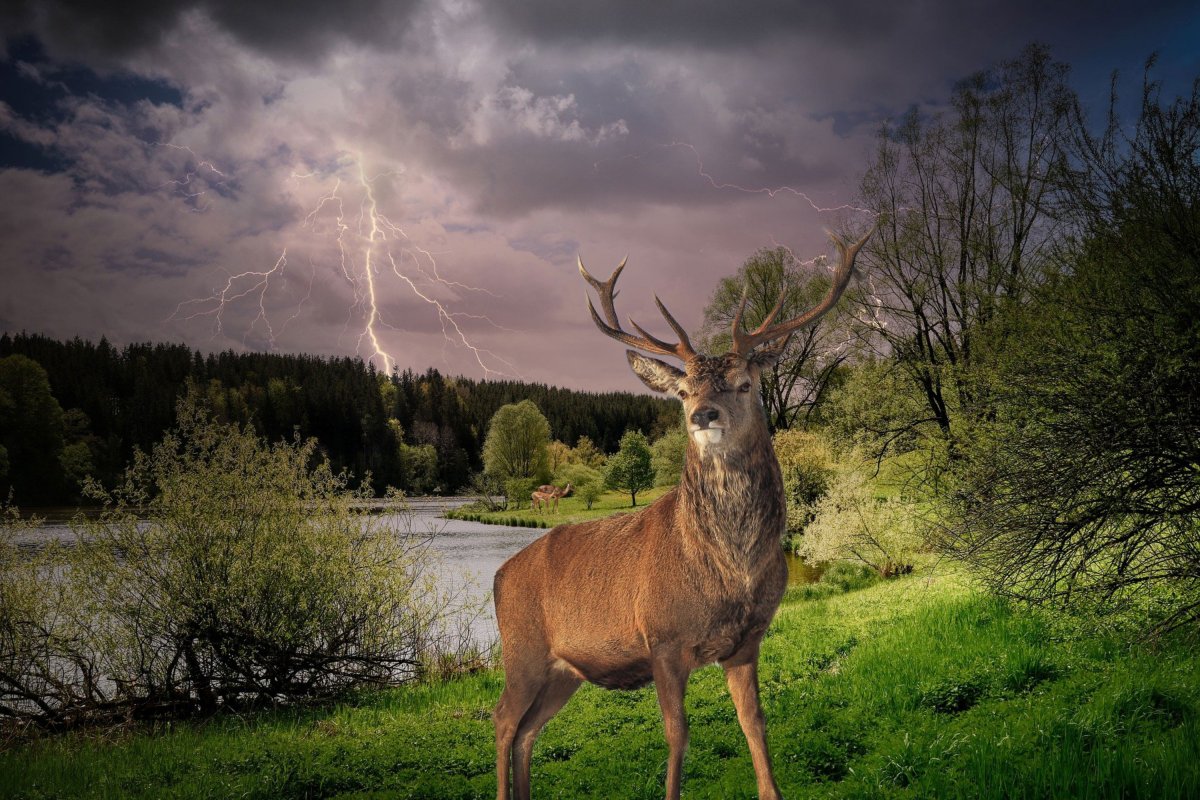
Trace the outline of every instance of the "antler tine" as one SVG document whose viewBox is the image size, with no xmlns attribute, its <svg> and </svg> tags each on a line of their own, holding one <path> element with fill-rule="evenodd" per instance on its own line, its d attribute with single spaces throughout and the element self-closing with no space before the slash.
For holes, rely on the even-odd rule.
<svg viewBox="0 0 1200 800">
<path fill-rule="evenodd" d="M 617 292 L 614 291 L 616 282 L 627 263 L 627 256 L 622 260 L 607 281 L 600 281 L 587 272 L 580 256 L 577 256 L 578 267 L 581 274 L 597 293 L 600 297 L 602 306 L 609 324 L 612 328 L 620 329 L 619 319 L 615 311 L 614 303 Z"/>
<path fill-rule="evenodd" d="M 595 324 L 605 334 L 634 348 L 663 355 L 673 356 L 685 362 L 696 355 L 684 329 L 671 315 L 659 299 L 654 297 L 659 309 L 681 340 L 678 344 L 671 344 L 648 333 L 631 319 L 630 323 L 642 336 L 634 336 L 621 328 L 615 308 L 615 284 L 628 259 L 623 259 L 607 281 L 599 281 L 586 271 L 581 258 L 577 258 L 580 272 L 599 297 L 606 321 L 602 320 L 589 295 L 587 299 L 589 311 Z"/>
<path fill-rule="evenodd" d="M 840 255 L 839 263 L 834 272 L 833 281 L 829 291 L 820 303 L 805 313 L 777 324 L 771 324 L 782 306 L 783 296 L 774 309 L 755 331 L 747 333 L 740 330 L 741 310 L 736 318 L 733 330 L 734 352 L 744 356 L 763 343 L 789 335 L 798 330 L 814 323 L 834 306 L 847 286 L 853 273 L 855 261 L 858 253 L 875 231 L 874 225 L 862 238 L 852 244 L 848 244 L 840 237 L 832 233 L 828 234 Z"/>
<path fill-rule="evenodd" d="M 735 352 L 743 352 L 748 353 L 754 346 L 754 342 L 748 342 L 747 337 L 752 337 L 761 333 L 769 327 L 781 310 L 787 297 L 786 288 L 782 290 L 775 305 L 755 331 L 747 333 L 742 329 L 741 322 L 747 301 L 748 287 L 744 287 L 741 303 L 732 325 L 732 338 Z"/>
</svg>

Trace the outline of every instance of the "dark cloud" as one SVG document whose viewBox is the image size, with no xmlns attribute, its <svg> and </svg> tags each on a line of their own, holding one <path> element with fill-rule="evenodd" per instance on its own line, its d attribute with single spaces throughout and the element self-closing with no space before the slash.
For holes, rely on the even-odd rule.
<svg viewBox="0 0 1200 800">
<path fill-rule="evenodd" d="M 499 23 L 534 38 L 577 40 L 614 39 L 634 43 L 660 43 L 698 45 L 720 48 L 737 47 L 767 39 L 787 36 L 800 32 L 817 36 L 834 35 L 846 37 L 847 45 L 875 37 L 896 26 L 903 12 L 903 3 L 882 4 L 874 0 L 837 0 L 822 2 L 797 2 L 793 0 L 767 0 L 751 3 L 738 3 L 727 0 L 702 0 L 662 2 L 639 0 L 608 0 L 604 2 L 566 3 L 555 0 L 497 0 L 485 3 L 486 11 Z"/>
<path fill-rule="evenodd" d="M 288 60 L 310 60 L 340 40 L 381 47 L 399 37 L 420 0 L 339 0 L 335 3 L 321 0 L 295 0 L 285 3 L 266 3 L 249 0 L 60 0 L 4 0 L 0 8 L 0 25 L 7 35 L 33 34 L 46 42 L 55 56 L 68 60 L 99 61 L 120 60 L 156 46 L 190 13 L 204 16 L 244 44 L 265 55 Z"/>
<path fill-rule="evenodd" d="M 612 40 L 640 45 L 680 45 L 719 49 L 734 48 L 776 39 L 830 40 L 842 47 L 877 46 L 887 50 L 909 48 L 911 59 L 918 61 L 939 57 L 938 51 L 963 52 L 985 42 L 1004 41 L 1006 46 L 1034 39 L 1054 39 L 1060 36 L 1081 37 L 1102 29 L 1121 31 L 1123 19 L 1135 25 L 1146 19 L 1177 19 L 1180 11 L 1194 9 L 1195 3 L 1178 0 L 1148 4 L 1139 0 L 933 0 L 920 3 L 882 3 L 877 0 L 764 0 L 752 3 L 737 3 L 726 0 L 672 0 L 664 3 L 635 0 L 565 3 L 558 0 L 490 0 L 482 5 L 495 24 L 539 40 L 587 41 Z"/>
</svg>

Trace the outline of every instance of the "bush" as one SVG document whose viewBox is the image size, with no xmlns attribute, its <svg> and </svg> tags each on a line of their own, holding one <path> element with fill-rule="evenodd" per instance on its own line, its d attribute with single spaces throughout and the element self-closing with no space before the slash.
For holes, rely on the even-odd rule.
<svg viewBox="0 0 1200 800">
<path fill-rule="evenodd" d="M 585 504 L 586 508 L 590 510 L 595 502 L 604 493 L 603 477 L 600 471 L 580 463 L 570 463 L 560 469 L 556 479 L 560 482 L 569 482 L 573 488 L 572 494 L 581 499 Z"/>
<path fill-rule="evenodd" d="M 825 494 L 834 476 L 834 453 L 828 441 L 818 434 L 796 429 L 778 431 L 772 439 L 782 471 L 787 509 L 788 534 L 796 535 L 801 534 L 813 518 L 817 501 Z"/>
<path fill-rule="evenodd" d="M 314 465 L 317 444 L 298 440 L 269 445 L 245 428 L 217 423 L 197 404 L 186 400 L 178 406 L 178 426 L 148 455 L 138 453 L 121 486 L 109 493 L 93 483 L 87 491 L 105 505 L 99 518 L 76 520 L 77 546 L 48 552 L 53 563 L 6 569 L 4 585 L 22 587 L 39 570 L 54 569 L 53 590 L 34 604 L 19 589 L 3 593 L 5 628 L 18 631 L 41 631 L 39 641 L 8 637 L 3 656 L 11 665 L 16 650 L 19 672 L 0 676 L 0 696 L 30 695 L 17 710 L 2 702 L 0 714 L 63 722 L 105 714 L 173 715 L 260 702 L 274 703 L 339 693 L 355 686 L 395 684 L 420 677 L 432 663 L 443 663 L 450 635 L 440 620 L 450 601 L 432 576 L 427 538 L 410 530 L 411 517 L 383 517 L 366 514 L 367 490 L 348 492 L 346 475 L 333 475 L 326 461 Z M 58 679 L 47 691 L 46 675 Z"/>
<path fill-rule="evenodd" d="M 864 564 L 885 577 L 911 572 L 914 558 L 923 545 L 924 535 L 921 516 L 914 505 L 896 497 L 879 498 L 864 466 L 851 455 L 838 469 L 828 491 L 815 504 L 813 518 L 796 548 L 796 553 L 812 563 L 848 561 Z"/>
<path fill-rule="evenodd" d="M 504 483 L 507 502 L 506 508 L 520 509 L 523 503 L 531 502 L 531 496 L 534 490 L 540 485 L 540 481 L 532 478 L 510 478 Z"/>
</svg>

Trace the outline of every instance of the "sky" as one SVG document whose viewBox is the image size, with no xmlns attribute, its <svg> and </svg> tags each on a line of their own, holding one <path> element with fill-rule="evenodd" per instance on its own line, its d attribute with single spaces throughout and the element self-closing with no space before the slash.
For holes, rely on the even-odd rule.
<svg viewBox="0 0 1200 800">
<path fill-rule="evenodd" d="M 1154 76 L 1180 92 L 1200 73 L 1200 7 L 1194 3 L 1001 0 L 688 2 L 519 0 L 296 0 L 286 4 L 238 0 L 0 0 L 0 330 L 127 342 L 182 342 L 204 351 L 251 350 L 361 356 L 380 367 L 543 382 L 577 389 L 645 391 L 626 365 L 623 346 L 601 335 L 589 321 L 576 256 L 601 278 L 628 255 L 617 310 L 666 335 L 652 298 L 657 293 L 687 329 L 696 330 L 716 284 L 761 247 L 787 246 L 804 260 L 828 252 L 824 228 L 866 228 L 871 216 L 857 207 L 858 184 L 880 126 L 915 107 L 934 114 L 958 80 L 1041 42 L 1071 68 L 1071 83 L 1091 110 L 1105 108 L 1113 69 L 1129 97 L 1138 95 L 1145 58 L 1160 53 Z"/>
</svg>

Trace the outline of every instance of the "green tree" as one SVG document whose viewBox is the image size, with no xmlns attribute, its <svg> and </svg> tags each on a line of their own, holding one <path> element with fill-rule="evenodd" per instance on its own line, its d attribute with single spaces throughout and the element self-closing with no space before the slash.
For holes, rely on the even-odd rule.
<svg viewBox="0 0 1200 800">
<path fill-rule="evenodd" d="M 620 449 L 608 459 L 605 475 L 605 483 L 609 488 L 629 492 L 631 496 L 631 506 L 636 506 L 636 492 L 653 487 L 655 476 L 650 448 L 645 435 L 635 430 L 629 430 L 620 439 Z"/>
<path fill-rule="evenodd" d="M 677 426 L 656 439 L 651 447 L 652 463 L 655 473 L 655 486 L 671 486 L 679 483 L 683 471 L 688 443 L 688 433 L 681 427 Z"/>
<path fill-rule="evenodd" d="M 551 474 L 557 473 L 559 469 L 570 461 L 572 450 L 569 446 L 559 441 L 555 440 L 550 442 L 547 448 L 548 458 L 548 464 Z"/>
<path fill-rule="evenodd" d="M 827 487 L 813 503 L 811 519 L 805 526 L 804 535 L 797 540 L 796 553 L 812 563 L 847 561 L 861 563 L 885 578 L 911 572 L 915 557 L 924 546 L 925 526 L 917 507 L 899 497 L 880 496 L 869 475 L 870 464 L 864 464 L 860 454 L 850 453 L 833 471 Z"/>
<path fill-rule="evenodd" d="M 828 291 L 830 282 L 823 266 L 801 265 L 787 247 L 761 248 L 743 264 L 736 274 L 720 280 L 704 312 L 705 347 L 712 352 L 724 352 L 730 345 L 732 324 L 745 290 L 746 304 L 742 325 L 750 329 L 758 327 L 783 297 L 777 320 L 793 317 L 816 305 Z M 760 387 L 761 398 L 772 430 L 781 430 L 809 420 L 824 398 L 837 368 L 850 354 L 848 324 L 851 318 L 848 314 L 836 312 L 824 315 L 817 323 L 791 336 L 781 358 L 763 372 Z M 840 304 L 844 309 L 849 299 Z"/>
<path fill-rule="evenodd" d="M 1027 599 L 1076 602 L 1090 598 L 1104 602 L 1149 592 L 1169 625 L 1200 619 L 1200 553 L 1197 521 L 1200 509 L 1200 279 L 1200 84 L 1187 96 L 1164 105 L 1154 84 L 1147 82 L 1137 124 L 1123 127 L 1114 112 L 1104 133 L 1093 137 L 1078 116 L 1078 171 L 1071 184 L 1075 221 L 1083 235 L 1063 257 L 1068 269 L 1039 289 L 1031 307 L 1013 309 L 990 330 L 998 352 L 995 369 L 982 384 L 993 412 L 978 423 L 954 500 L 960 519 L 941 542 L 945 548 L 975 564 L 996 590 Z"/>
<path fill-rule="evenodd" d="M 248 699 L 270 700 L 336 693 L 356 685 L 397 683 L 419 676 L 436 644 L 438 616 L 446 601 L 435 585 L 419 532 L 405 531 L 360 510 L 370 489 L 348 492 L 346 476 L 332 473 L 327 461 L 317 459 L 315 440 L 268 444 L 246 427 L 216 421 L 207 409 L 187 398 L 179 404 L 177 425 L 149 455 L 139 455 L 119 488 L 110 494 L 93 483 L 91 493 L 106 504 L 101 518 L 84 523 L 81 557 L 71 567 L 70 581 L 78 583 L 86 611 L 103 635 L 96 643 L 99 671 L 142 702 L 183 701 L 203 711 Z"/>
<path fill-rule="evenodd" d="M 518 478 L 528 478 L 540 483 L 550 479 L 550 474 L 547 449 L 550 441 L 550 424 L 532 401 L 524 400 L 520 402 L 500 407 L 490 421 L 483 451 L 485 470 L 503 480 Z"/>
<path fill-rule="evenodd" d="M 594 469 L 599 469 L 604 466 L 605 457 L 604 453 L 600 451 L 589 437 L 580 435 L 572 451 L 570 459 L 573 463 L 578 463 Z"/>
<path fill-rule="evenodd" d="M 9 467 L 9 484 L 2 488 L 6 496 L 10 487 L 17 500 L 26 504 L 54 501 L 62 484 L 62 467 L 59 461 L 63 448 L 63 411 L 52 393 L 46 370 L 35 361 L 23 355 L 11 355 L 0 360 L 0 424 L 0 444 L 7 452 Z"/>
<path fill-rule="evenodd" d="M 907 423 L 910 427 L 930 428 L 953 448 L 960 422 L 967 423 L 985 413 L 974 390 L 974 372 L 982 352 L 976 337 L 1007 305 L 1024 303 L 1047 267 L 1063 230 L 1054 217 L 1066 171 L 1066 151 L 1074 96 L 1067 84 L 1067 66 L 1053 60 L 1045 47 L 1030 46 L 1015 59 L 969 77 L 955 87 L 946 113 L 932 116 L 913 110 L 895 126 L 883 129 L 860 186 L 864 202 L 878 214 L 878 231 L 865 246 L 858 263 L 871 288 L 859 296 L 860 317 L 870 320 L 880 351 L 895 360 L 920 393 L 924 408 Z"/>
</svg>

